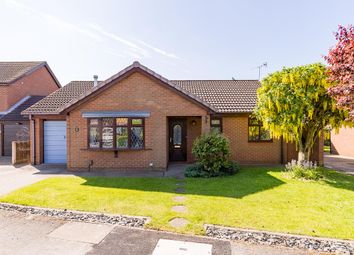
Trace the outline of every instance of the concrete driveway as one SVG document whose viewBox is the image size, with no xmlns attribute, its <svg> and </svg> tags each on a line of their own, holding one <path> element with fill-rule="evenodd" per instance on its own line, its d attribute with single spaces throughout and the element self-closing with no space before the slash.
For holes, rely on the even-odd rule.
<svg viewBox="0 0 354 255">
<path fill-rule="evenodd" d="M 183 250 L 180 245 L 208 246 L 212 253 L 193 253 L 192 255 L 268 255 L 282 255 L 286 254 L 291 255 L 316 254 L 293 249 L 270 247 L 272 246 L 256 245 L 219 240 L 203 237 L 182 235 L 151 230 L 129 228 L 110 225 L 68 221 L 55 218 L 36 215 L 30 215 L 19 212 L 12 212 L 0 210 L 0 255 L 24 255 L 45 254 L 58 255 L 65 254 L 70 255 L 93 254 L 137 255 L 153 255 L 157 254 L 172 255 L 190 255 L 187 250 Z M 170 242 L 168 249 L 172 249 L 175 244 L 176 246 L 175 252 L 166 252 L 158 253 L 157 249 L 158 243 L 162 240 L 166 240 Z"/>
<path fill-rule="evenodd" d="M 347 174 L 354 175 L 354 158 L 350 157 L 341 156 L 339 155 L 325 154 L 324 157 L 324 166 L 330 168 L 335 169 L 339 171 L 343 172 Z"/>
<path fill-rule="evenodd" d="M 62 173 L 65 169 L 65 167 L 56 166 L 50 167 L 43 167 L 43 169 L 37 168 L 33 166 L 29 165 L 21 165 L 15 166 L 11 165 L 11 157 L 0 157 L 0 196 L 2 196 L 20 188 L 34 183 L 47 178 L 54 174 L 58 174 Z"/>
</svg>

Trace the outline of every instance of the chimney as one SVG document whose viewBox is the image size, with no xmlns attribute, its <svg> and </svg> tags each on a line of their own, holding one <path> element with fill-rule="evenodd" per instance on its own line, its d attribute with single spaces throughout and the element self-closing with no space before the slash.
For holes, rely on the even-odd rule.
<svg viewBox="0 0 354 255">
<path fill-rule="evenodd" d="M 93 85 L 95 88 L 98 84 L 98 75 L 94 75 L 93 77 L 94 81 Z"/>
</svg>

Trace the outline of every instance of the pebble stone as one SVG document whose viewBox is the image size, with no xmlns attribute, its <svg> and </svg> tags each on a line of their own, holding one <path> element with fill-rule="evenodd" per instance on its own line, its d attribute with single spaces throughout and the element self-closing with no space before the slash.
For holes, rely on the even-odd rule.
<svg viewBox="0 0 354 255">
<path fill-rule="evenodd" d="M 54 209 L 40 208 L 28 206 L 23 206 L 4 203 L 0 203 L 0 209 L 8 211 L 16 211 L 32 215 L 38 215 L 52 217 L 61 218 L 67 220 L 79 221 L 86 222 L 95 223 L 112 224 L 116 224 L 121 226 L 125 226 L 143 228 L 145 223 L 148 221 L 148 217 L 121 216 L 123 215 L 111 215 L 95 213 L 81 212 L 66 210 L 67 209 L 62 210 Z"/>
<path fill-rule="evenodd" d="M 293 248 L 297 248 L 316 251 L 340 254 L 350 255 L 354 255 L 354 242 L 347 242 L 339 240 L 327 239 L 322 239 L 316 238 L 287 235 L 282 235 L 277 233 L 273 233 L 258 231 L 250 231 L 232 228 L 228 228 L 211 225 L 206 225 L 206 235 L 210 237 L 221 239 L 234 240 L 239 240 L 255 244 L 260 244 L 267 245 L 288 247 Z"/>
</svg>

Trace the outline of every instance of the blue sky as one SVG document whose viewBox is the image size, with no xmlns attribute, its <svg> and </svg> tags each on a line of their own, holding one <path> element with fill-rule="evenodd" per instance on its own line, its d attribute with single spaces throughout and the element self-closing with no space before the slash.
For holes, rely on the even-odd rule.
<svg viewBox="0 0 354 255">
<path fill-rule="evenodd" d="M 72 80 L 91 80 L 94 73 L 98 74 L 100 79 L 105 79 L 119 71 L 136 60 L 169 79 L 239 79 L 258 79 L 258 71 L 256 67 L 267 60 L 268 68 L 262 70 L 262 76 L 279 69 L 283 66 L 292 66 L 322 61 L 322 57 L 335 42 L 333 34 L 339 24 L 354 24 L 354 0 L 284 1 L 269 0 L 239 1 L 186 0 L 94 1 L 83 0 L 71 1 L 43 1 L 1 0 L 0 5 L 0 60 L 46 60 L 63 85 Z"/>
</svg>

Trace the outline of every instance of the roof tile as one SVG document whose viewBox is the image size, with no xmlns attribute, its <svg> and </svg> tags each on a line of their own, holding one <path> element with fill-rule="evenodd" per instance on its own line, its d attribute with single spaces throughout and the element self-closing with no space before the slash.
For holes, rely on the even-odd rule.
<svg viewBox="0 0 354 255">
<path fill-rule="evenodd" d="M 34 61 L 30 62 L 0 62 L 0 85 L 2 85 L 10 83 L 22 76 L 26 74 L 26 73 L 39 66 L 45 64 L 45 62 L 43 61 Z"/>
<path fill-rule="evenodd" d="M 138 63 L 132 65 L 106 80 L 99 83 L 97 87 L 93 87 L 93 81 L 74 81 L 54 92 L 29 108 L 22 112 L 25 114 L 58 114 L 64 109 L 109 83 L 117 77 L 128 70 L 135 67 L 139 67 L 165 82 L 170 86 L 219 113 L 251 113 L 256 105 L 257 97 L 257 90 L 260 86 L 260 82 L 256 80 L 168 80 Z"/>
</svg>

